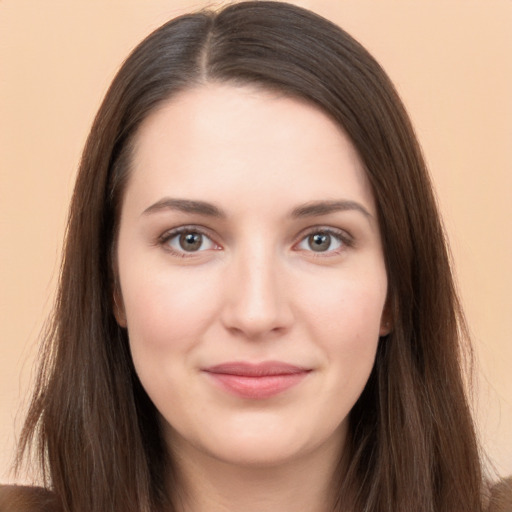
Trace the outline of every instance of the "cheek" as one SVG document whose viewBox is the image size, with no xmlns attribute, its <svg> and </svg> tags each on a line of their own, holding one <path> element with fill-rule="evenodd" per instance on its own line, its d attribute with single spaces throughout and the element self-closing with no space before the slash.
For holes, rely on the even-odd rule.
<svg viewBox="0 0 512 512">
<path fill-rule="evenodd" d="M 139 273 L 125 274 L 122 289 L 131 355 L 138 376 L 143 386 L 159 411 L 168 411 L 179 407 L 189 390 L 183 390 L 180 395 L 169 393 L 169 389 L 175 389 L 190 377 L 193 355 L 195 350 L 215 315 L 217 307 L 212 289 L 215 283 L 205 276 L 199 277 L 186 272 L 173 272 L 168 269 L 157 273 L 154 266 L 151 273 L 144 271 Z"/>
<path fill-rule="evenodd" d="M 168 269 L 159 272 L 151 271 L 127 275 L 122 283 L 122 292 L 130 341 L 134 352 L 139 344 L 155 351 L 185 350 L 197 340 L 200 333 L 209 323 L 217 310 L 212 289 L 216 289 L 212 277 L 184 272 L 173 272 Z"/>
<path fill-rule="evenodd" d="M 351 279 L 332 280 L 322 289 L 315 286 L 314 291 L 304 295 L 303 310 L 309 321 L 309 335 L 316 343 L 322 351 L 327 365 L 335 368 L 339 372 L 335 378 L 357 385 L 362 378 L 364 383 L 372 368 L 378 343 L 382 316 L 386 298 L 386 278 L 384 273 Z"/>
<path fill-rule="evenodd" d="M 336 280 L 332 279 L 325 287 L 309 288 L 308 293 L 303 293 L 305 309 L 310 311 L 318 321 L 314 323 L 326 333 L 335 336 L 344 333 L 357 337 L 365 337 L 372 333 L 378 336 L 382 316 L 386 298 L 386 278 L 370 278 Z"/>
</svg>

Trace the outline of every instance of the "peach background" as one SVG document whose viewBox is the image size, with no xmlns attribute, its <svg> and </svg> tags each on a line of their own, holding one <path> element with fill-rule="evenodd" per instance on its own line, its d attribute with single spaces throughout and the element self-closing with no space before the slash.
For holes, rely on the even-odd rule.
<svg viewBox="0 0 512 512">
<path fill-rule="evenodd" d="M 306 0 L 295 2 L 333 19 L 368 47 L 390 74 L 409 110 L 431 168 L 453 250 L 460 289 L 474 337 L 478 364 L 478 418 L 483 441 L 500 474 L 512 473 L 512 271 L 512 0 L 434 0 L 413 2 L 406 0 Z M 39 332 L 50 309 L 59 267 L 59 256 L 67 208 L 79 155 L 96 109 L 122 59 L 143 36 L 174 15 L 207 5 L 204 1 L 177 0 L 119 1 L 0 0 L 0 359 L 0 481 L 11 480 L 8 470 L 29 387 Z"/>
</svg>

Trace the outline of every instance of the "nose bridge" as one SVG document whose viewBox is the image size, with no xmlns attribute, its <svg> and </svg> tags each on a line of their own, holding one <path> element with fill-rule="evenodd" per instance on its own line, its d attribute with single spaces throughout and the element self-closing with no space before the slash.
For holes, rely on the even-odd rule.
<svg viewBox="0 0 512 512">
<path fill-rule="evenodd" d="M 288 327 L 291 320 L 291 315 L 283 284 L 282 268 L 274 246 L 267 240 L 253 241 L 238 248 L 234 256 L 230 270 L 229 288 L 225 316 L 226 327 L 243 333 L 249 337 L 256 337 L 274 331 L 280 331 Z"/>
</svg>

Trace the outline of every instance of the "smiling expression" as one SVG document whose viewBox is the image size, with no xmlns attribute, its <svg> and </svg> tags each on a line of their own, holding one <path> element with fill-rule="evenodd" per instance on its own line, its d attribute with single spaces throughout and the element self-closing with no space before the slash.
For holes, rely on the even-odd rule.
<svg viewBox="0 0 512 512">
<path fill-rule="evenodd" d="M 142 384 L 160 414 L 167 441 L 175 452 L 198 453 L 229 462 L 243 464 L 274 464 L 323 450 L 338 453 L 344 443 L 349 413 L 364 388 L 372 368 L 380 335 L 386 334 L 385 311 L 387 280 L 373 195 L 358 154 L 344 132 L 323 112 L 306 102 L 251 87 L 209 84 L 190 89 L 173 97 L 144 121 L 136 137 L 130 176 L 123 200 L 117 248 L 118 287 L 116 319 L 127 330 L 135 368 Z"/>
</svg>

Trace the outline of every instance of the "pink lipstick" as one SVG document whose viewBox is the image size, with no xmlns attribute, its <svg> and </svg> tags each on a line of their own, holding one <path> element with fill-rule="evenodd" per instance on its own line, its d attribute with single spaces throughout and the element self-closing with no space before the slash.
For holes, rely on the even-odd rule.
<svg viewBox="0 0 512 512">
<path fill-rule="evenodd" d="M 202 369 L 216 384 L 227 391 L 243 398 L 252 399 L 266 399 L 281 393 L 298 384 L 306 377 L 311 370 L 309 369 L 280 362 L 269 361 L 257 364 L 241 362 L 229 362 Z"/>
</svg>

